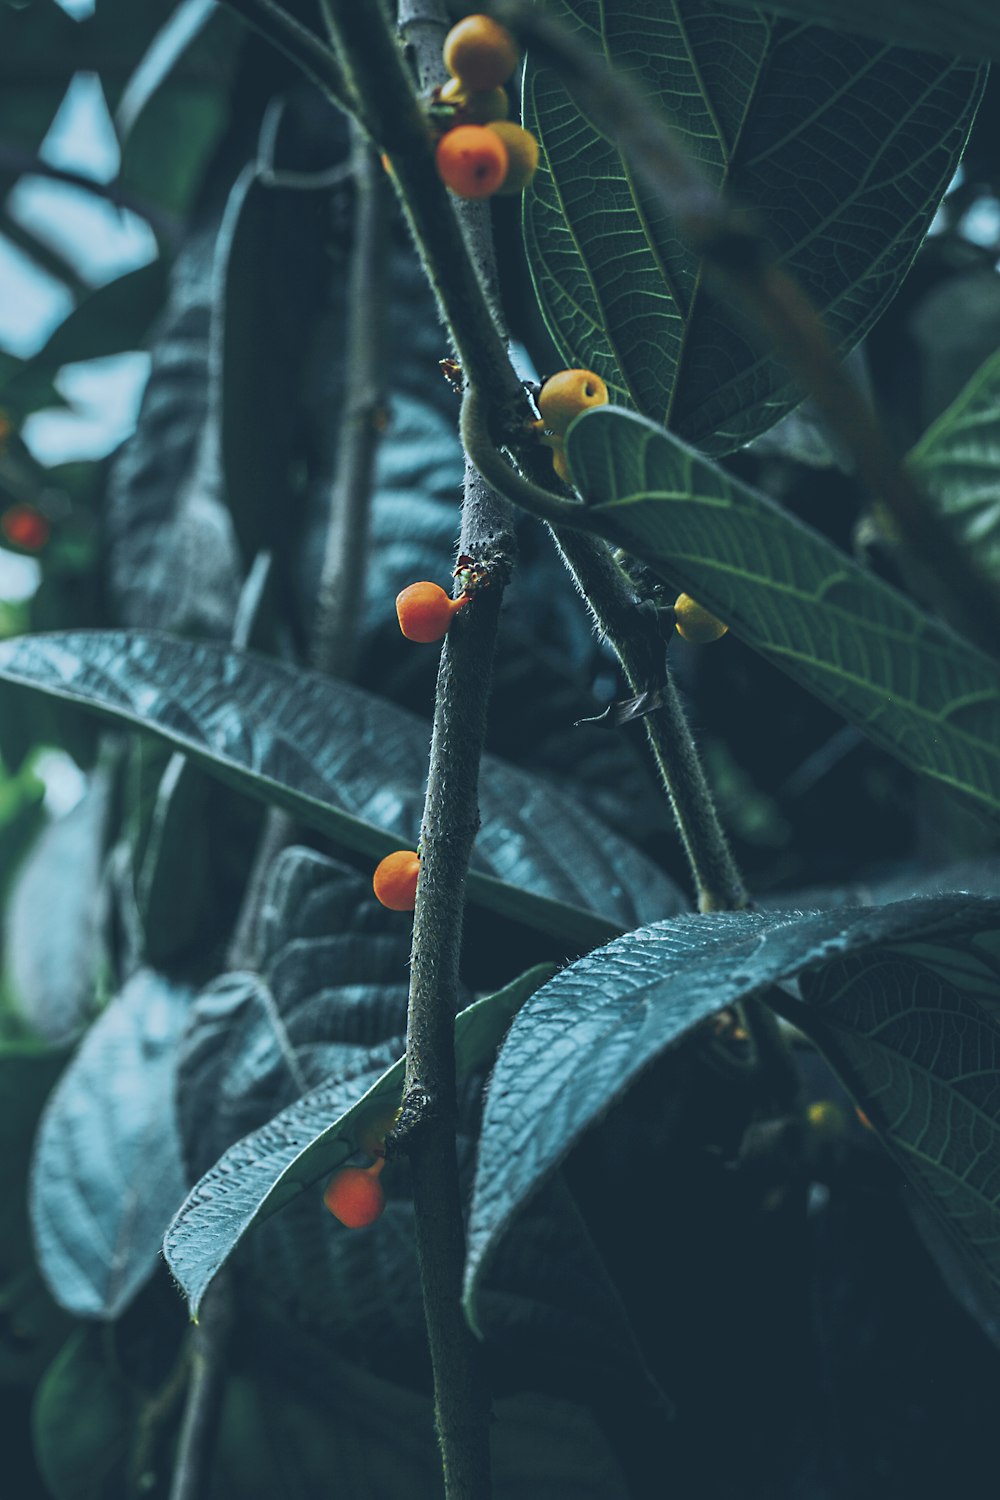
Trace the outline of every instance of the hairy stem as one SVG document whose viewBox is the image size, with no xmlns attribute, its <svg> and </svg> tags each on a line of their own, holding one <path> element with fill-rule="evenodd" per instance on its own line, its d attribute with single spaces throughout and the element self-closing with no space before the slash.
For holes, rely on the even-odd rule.
<svg viewBox="0 0 1000 1500">
<path fill-rule="evenodd" d="M 396 41 L 388 28 L 380 0 L 325 0 L 325 9 L 356 93 L 367 102 L 367 118 L 362 122 L 377 145 L 387 154 L 399 195 L 426 272 L 451 335 L 466 378 L 490 390 L 512 421 L 529 416 L 523 389 L 509 361 L 506 344 L 494 318 L 466 240 L 455 204 L 438 175 L 428 122 Z M 425 6 L 419 33 L 421 75 L 426 79 L 432 65 L 429 60 L 435 10 Z M 407 26 L 407 15 L 401 10 L 401 24 Z M 440 46 L 436 66 L 441 76 Z"/>
<path fill-rule="evenodd" d="M 599 628 L 612 645 L 633 695 L 650 694 L 652 705 L 641 714 L 646 734 L 687 857 L 701 912 L 743 909 L 748 903 L 747 892 L 727 842 L 667 660 L 666 648 L 652 609 L 643 607 L 603 542 L 567 528 L 553 528 L 557 544 L 589 604 Z"/>
<path fill-rule="evenodd" d="M 459 547 L 482 569 L 486 584 L 454 622 L 441 651 L 426 796 L 420 838 L 421 866 L 414 917 L 403 1108 L 394 1141 L 409 1153 L 424 1310 L 434 1378 L 435 1415 L 447 1500 L 485 1500 L 491 1492 L 489 1445 L 489 1393 L 478 1350 L 460 1307 L 465 1245 L 456 1145 L 457 1109 L 453 1021 L 460 1004 L 459 965 L 466 874 L 478 824 L 478 782 L 499 610 L 515 549 L 510 507 L 467 465 Z M 458 218 L 437 175 L 423 111 L 377 0 L 324 0 L 324 11 L 356 94 L 371 100 L 375 137 L 387 150 L 412 229 L 463 365 L 500 374 L 518 404 L 524 401 L 483 287 L 493 282 L 488 222 L 482 205 L 466 204 Z M 425 68 L 438 68 L 446 22 L 426 10 L 422 41 Z"/>
</svg>

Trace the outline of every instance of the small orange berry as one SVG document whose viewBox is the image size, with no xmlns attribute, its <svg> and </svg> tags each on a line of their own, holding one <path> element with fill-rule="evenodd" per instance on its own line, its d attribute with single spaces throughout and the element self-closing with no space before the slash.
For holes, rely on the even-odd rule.
<svg viewBox="0 0 1000 1500">
<path fill-rule="evenodd" d="M 491 196 L 500 188 L 508 170 L 508 158 L 506 148 L 498 136 L 486 127 L 478 125 L 459 125 L 442 136 L 436 148 L 436 162 L 439 175 L 449 188 L 459 196 L 475 199 Z"/>
<path fill-rule="evenodd" d="M 544 382 L 538 400 L 539 409 L 546 426 L 560 436 L 564 436 L 572 420 L 582 412 L 596 406 L 607 404 L 609 399 L 607 387 L 601 377 L 589 370 L 569 369 L 556 373 Z"/>
<path fill-rule="evenodd" d="M 508 157 L 508 170 L 498 193 L 507 197 L 519 193 L 530 183 L 538 166 L 539 150 L 537 141 L 531 133 L 513 122 L 501 119 L 493 121 L 486 127 L 500 137 L 507 151 Z"/>
<path fill-rule="evenodd" d="M 424 581 L 409 585 L 396 596 L 396 610 L 401 631 L 407 639 L 421 643 L 432 643 L 442 639 L 447 632 L 456 613 L 469 602 L 469 595 L 463 593 L 453 599 L 438 585 L 432 582 Z"/>
<path fill-rule="evenodd" d="M 44 548 L 51 534 L 51 525 L 47 518 L 33 506 L 26 504 L 17 504 L 7 509 L 0 517 L 0 528 L 6 538 L 16 546 L 30 552 L 39 552 Z"/>
<path fill-rule="evenodd" d="M 440 102 L 454 106 L 454 123 L 472 123 L 484 125 L 493 122 L 506 120 L 509 113 L 510 101 L 506 91 L 502 86 L 483 91 L 470 90 L 456 78 L 451 78 L 441 88 L 439 94 Z"/>
<path fill-rule="evenodd" d="M 674 606 L 676 628 L 682 637 L 695 644 L 705 644 L 715 641 L 727 632 L 728 626 L 686 594 L 680 594 L 676 600 Z"/>
<path fill-rule="evenodd" d="M 399 850 L 388 855 L 377 865 L 373 878 L 373 890 L 379 902 L 388 909 L 396 911 L 412 911 L 415 907 L 417 883 L 420 865 L 419 856 L 415 851 Z"/>
<path fill-rule="evenodd" d="M 345 1167 L 333 1175 L 326 1187 L 323 1197 L 324 1204 L 334 1217 L 349 1228 L 365 1227 L 379 1218 L 385 1208 L 385 1194 L 377 1175 L 384 1163 L 380 1161 L 372 1168 Z"/>
<path fill-rule="evenodd" d="M 443 61 L 449 72 L 471 90 L 484 91 L 504 84 L 516 68 L 519 54 L 513 38 L 505 28 L 488 16 L 475 14 L 465 17 L 448 32 L 443 47 Z"/>
</svg>

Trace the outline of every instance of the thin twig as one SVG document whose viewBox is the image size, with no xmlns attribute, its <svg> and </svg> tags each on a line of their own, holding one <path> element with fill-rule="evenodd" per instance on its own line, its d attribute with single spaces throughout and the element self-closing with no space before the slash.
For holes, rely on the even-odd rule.
<svg viewBox="0 0 1000 1500">
<path fill-rule="evenodd" d="M 682 236 L 702 258 L 715 284 L 767 337 L 805 395 L 810 395 L 850 454 L 872 494 L 883 501 L 917 560 L 941 584 L 951 609 L 969 635 L 995 654 L 1000 640 L 1000 605 L 990 584 L 936 516 L 918 484 L 898 460 L 865 399 L 837 356 L 821 319 L 806 294 L 775 260 L 767 235 L 750 212 L 719 194 L 681 147 L 660 109 L 632 79 L 618 74 L 558 22 L 522 0 L 497 0 L 486 7 L 532 49 L 533 57 L 552 66 L 588 120 L 614 140 L 672 218 Z"/>
<path fill-rule="evenodd" d="M 337 678 L 352 677 L 357 653 L 358 623 L 363 603 L 372 483 L 376 450 L 385 419 L 388 242 L 388 182 L 376 156 L 356 123 L 352 126 L 355 194 L 354 234 L 347 288 L 347 328 L 344 342 L 347 391 L 339 425 L 337 456 L 310 650 L 311 665 Z"/>
<path fill-rule="evenodd" d="M 615 651 L 633 694 L 651 693 L 655 705 L 642 714 L 648 742 L 675 819 L 696 888 L 698 909 L 703 912 L 745 909 L 748 902 L 747 891 L 726 840 L 681 701 L 668 666 L 666 648 L 652 607 L 643 608 L 604 542 L 568 528 L 553 528 L 558 547 L 586 598 L 598 626 Z"/>
<path fill-rule="evenodd" d="M 238 15 L 244 23 L 264 38 L 290 61 L 332 101 L 343 110 L 356 113 L 355 103 L 351 100 L 343 72 L 336 57 L 320 38 L 272 0 L 220 0 L 221 4 Z"/>
</svg>

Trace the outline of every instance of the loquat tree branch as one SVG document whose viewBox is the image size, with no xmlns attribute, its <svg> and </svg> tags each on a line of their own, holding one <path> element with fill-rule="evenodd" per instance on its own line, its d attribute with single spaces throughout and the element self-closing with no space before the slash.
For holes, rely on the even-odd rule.
<svg viewBox="0 0 1000 1500">
<path fill-rule="evenodd" d="M 466 469 L 459 548 L 473 560 L 486 586 L 477 587 L 472 603 L 455 618 L 441 650 L 420 846 L 420 872 L 414 916 L 403 1105 L 390 1149 L 405 1149 L 409 1158 L 424 1309 L 433 1371 L 436 1422 L 447 1500 L 486 1500 L 491 1491 L 489 1444 L 489 1391 L 476 1342 L 467 1326 L 461 1304 L 465 1241 L 456 1147 L 458 1112 L 453 1021 L 460 1004 L 459 967 L 466 875 L 479 824 L 478 784 L 500 604 L 515 552 L 511 506 L 469 465 Z M 524 401 L 485 289 L 494 285 L 485 205 L 464 203 L 457 214 L 436 173 L 425 114 L 377 0 L 325 0 L 324 12 L 355 93 L 371 100 L 375 138 L 387 151 L 411 227 L 464 368 L 475 366 L 488 378 L 497 373 L 519 407 Z M 424 9 L 423 71 L 440 73 L 446 19 Z"/>
<path fill-rule="evenodd" d="M 803 392 L 811 397 L 854 461 L 871 494 L 883 502 L 920 567 L 940 584 L 952 613 L 972 638 L 996 655 L 1000 631 L 1000 604 L 989 582 L 938 519 L 916 481 L 898 459 L 865 398 L 837 356 L 821 318 L 804 291 L 776 261 L 764 229 L 749 211 L 718 192 L 680 145 L 663 114 L 630 77 L 627 81 L 541 8 L 522 0 L 494 0 L 485 7 L 531 50 L 533 57 L 553 67 L 585 116 L 614 140 L 674 221 L 680 234 L 703 259 L 716 287 L 765 335 Z"/>
</svg>

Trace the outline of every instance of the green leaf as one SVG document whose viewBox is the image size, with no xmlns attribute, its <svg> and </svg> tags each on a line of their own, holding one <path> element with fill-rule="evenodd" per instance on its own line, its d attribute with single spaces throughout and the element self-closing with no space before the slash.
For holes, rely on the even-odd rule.
<svg viewBox="0 0 1000 1500">
<path fill-rule="evenodd" d="M 265 1125 L 235 1144 L 195 1186 L 167 1232 L 163 1247 L 169 1266 L 187 1294 L 195 1317 L 208 1285 L 248 1230 L 340 1167 L 358 1148 L 365 1130 L 376 1122 L 391 1118 L 401 1099 L 405 1060 L 401 1058 L 387 1070 L 358 1061 L 352 1074 L 345 1074 L 307 1093 Z M 486 1067 L 510 1021 L 527 997 L 552 973 L 552 966 L 540 964 L 503 989 L 472 1004 L 455 1017 L 456 1067 L 460 1078 Z"/>
<path fill-rule="evenodd" d="M 979 569 L 1000 585 L 1000 352 L 987 359 L 953 402 L 929 428 L 908 456 L 908 464 L 960 544 L 970 553 Z"/>
<path fill-rule="evenodd" d="M 77 67 L 85 65 L 79 60 L 81 29 L 55 0 L 37 0 L 31 5 L 0 4 L 0 140 L 6 146 L 17 146 L 30 153 L 39 147 Z M 0 164 L 0 195 L 6 196 L 5 188 L 19 173 Z"/>
<path fill-rule="evenodd" d="M 535 993 L 518 1014 L 499 1055 L 488 1091 L 468 1234 L 465 1301 L 470 1322 L 477 1327 L 483 1278 L 509 1225 L 581 1137 L 623 1095 L 647 1066 L 712 1013 L 802 975 L 804 1007 L 787 1003 L 836 1065 L 892 1151 L 903 1159 L 929 1205 L 974 1259 L 988 1259 L 994 1288 L 1000 1295 L 1000 1184 L 993 1169 L 1000 1146 L 1000 964 L 1000 901 L 943 895 L 879 908 L 813 913 L 744 913 L 678 918 L 629 934 L 564 970 Z"/>
<path fill-rule="evenodd" d="M 416 847 L 422 807 L 429 727 L 423 721 L 351 686 L 210 643 L 134 633 L 79 632 L 0 643 L 0 680 L 31 686 L 99 712 L 121 724 L 153 732 L 244 792 L 285 807 L 347 847 L 378 859 L 399 846 Z M 486 757 L 480 773 L 481 827 L 468 884 L 470 899 L 571 942 L 589 945 L 684 905 L 679 893 L 652 863 L 592 819 L 584 808 L 546 782 Z"/>
<path fill-rule="evenodd" d="M 41 372 L 54 372 L 64 365 L 143 348 L 148 327 L 163 303 L 167 276 L 163 261 L 159 259 L 123 275 L 90 293 L 55 330 L 41 350 L 25 363 L 23 373 L 14 374 L 9 384 L 10 400 L 17 401 L 22 380 L 36 383 Z"/>
<path fill-rule="evenodd" d="M 325 1080 L 365 1068 L 390 1066 L 404 1048 L 411 926 L 372 900 L 370 880 L 312 850 L 292 846 L 282 851 L 270 866 L 257 929 L 258 948 L 253 970 L 222 975 L 201 992 L 192 1007 L 178 1067 L 177 1100 L 185 1152 L 193 1177 L 200 1176 L 233 1144 Z"/>
<path fill-rule="evenodd" d="M 150 20 L 163 22 L 152 36 L 148 25 L 134 43 L 148 43 L 140 55 L 134 46 L 123 54 L 138 63 L 125 79 L 115 109 L 115 125 L 122 146 L 121 180 L 135 191 L 139 198 L 180 217 L 189 210 L 203 173 L 229 118 L 229 92 L 239 52 L 239 29 L 233 18 L 207 0 L 183 0 Z M 119 26 L 132 17 L 119 17 Z"/>
<path fill-rule="evenodd" d="M 960 54 L 978 60 L 983 58 L 1000 59 L 1000 17 L 992 0 L 907 0 L 901 5 L 898 0 L 769 0 L 768 9 L 800 21 L 811 22 L 907 47 L 945 54 Z M 757 11 L 755 0 L 728 0 L 732 4 Z"/>
<path fill-rule="evenodd" d="M 328 176 L 301 171 L 299 187 L 277 189 L 268 177 L 268 163 L 253 160 L 242 169 L 229 194 L 216 245 L 214 280 L 218 290 L 213 312 L 214 360 L 211 373 L 217 394 L 220 450 L 226 496 L 245 558 L 251 558 L 262 547 L 272 548 L 279 554 L 287 544 L 290 506 L 295 504 L 293 469 L 303 456 L 302 408 L 298 399 L 289 399 L 289 393 L 302 391 L 316 375 L 305 368 L 315 343 L 317 308 L 325 306 L 330 296 L 330 251 L 316 232 L 317 215 L 329 204 Z M 324 377 L 321 388 L 325 411 L 334 398 Z M 334 358 L 341 353 L 339 334 L 332 334 Z M 295 160 L 311 165 L 300 144 Z"/>
<path fill-rule="evenodd" d="M 162 1235 L 187 1188 L 174 1105 L 176 1055 L 191 993 L 149 971 L 139 971 L 94 1023 L 48 1102 L 39 1133 L 32 1170 L 31 1207 L 39 1264 L 56 1301 L 78 1316 L 114 1319 L 125 1309 L 155 1269 Z"/>
<path fill-rule="evenodd" d="M 121 137 L 127 137 L 145 111 L 152 103 L 157 93 L 168 81 L 187 50 L 204 31 L 209 21 L 216 12 L 213 0 L 180 0 L 165 23 L 152 40 L 121 94 L 115 114 L 116 129 Z"/>
<path fill-rule="evenodd" d="M 237 605 L 241 566 L 230 515 L 224 504 L 219 447 L 220 395 L 210 370 L 215 258 L 219 225 L 214 218 L 189 236 L 171 269 L 168 299 L 153 343 L 150 376 L 145 386 L 136 431 L 113 461 L 107 493 L 108 576 L 116 616 L 126 625 L 183 630 L 198 635 L 229 637 Z"/>
<path fill-rule="evenodd" d="M 619 544 L 727 622 L 742 639 L 856 725 L 875 742 L 911 768 L 970 796 L 991 816 L 1000 815 L 1000 672 L 995 662 L 927 616 L 898 591 L 861 569 L 838 549 L 746 485 L 642 418 L 607 408 L 579 417 L 569 431 L 567 449 L 575 478 L 591 503 L 581 515 L 584 525 Z"/>
<path fill-rule="evenodd" d="M 551 12 L 661 108 L 682 147 L 710 179 L 758 212 L 779 259 L 817 304 L 841 355 L 861 340 L 898 288 L 958 164 L 982 87 L 982 72 L 969 65 L 888 47 L 702 0 L 561 0 Z M 529 58 L 524 87 L 524 122 L 541 143 L 541 163 L 524 200 L 526 246 L 542 310 L 566 365 L 592 368 L 605 379 L 616 402 L 631 404 L 711 453 L 730 452 L 774 423 L 800 399 L 785 368 L 755 345 L 745 328 L 705 285 L 702 264 L 642 184 L 634 181 L 617 146 L 582 117 L 556 73 Z"/>
<path fill-rule="evenodd" d="M 53 1500 L 110 1500 L 123 1492 L 125 1460 L 127 1456 L 133 1404 L 127 1386 L 112 1373 L 105 1358 L 100 1330 L 80 1328 L 69 1338 L 37 1389 L 32 1416 L 33 1437 L 38 1465 Z"/>
<path fill-rule="evenodd" d="M 74 1039 L 96 1012 L 99 968 L 103 951 L 100 929 L 103 901 L 100 887 L 111 789 L 106 775 L 93 779 L 81 801 L 64 816 L 48 824 L 29 853 L 13 887 L 4 915 L 4 974 L 18 1010 L 35 1034 L 53 1043 Z"/>
<path fill-rule="evenodd" d="M 31 1042 L 11 1042 L 0 1045 L 0 1141 L 4 1142 L 0 1162 L 0 1200 L 4 1205 L 3 1235 L 0 1241 L 0 1387 L 34 1386 L 66 1334 L 66 1319 L 47 1294 L 35 1265 L 28 1211 L 28 1182 L 29 1164 L 37 1124 L 45 1101 L 68 1059 L 66 1048 L 42 1048 Z"/>
</svg>

